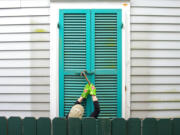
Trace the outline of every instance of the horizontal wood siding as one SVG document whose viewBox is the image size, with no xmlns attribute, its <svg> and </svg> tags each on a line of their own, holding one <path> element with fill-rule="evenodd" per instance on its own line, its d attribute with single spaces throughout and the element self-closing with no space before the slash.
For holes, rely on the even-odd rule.
<svg viewBox="0 0 180 135">
<path fill-rule="evenodd" d="M 165 118 L 176 117 L 180 117 L 180 69 L 179 71 L 180 63 L 180 5 L 180 1 L 176 0 L 155 0 L 151 1 L 145 0 L 131 0 L 131 117 L 137 117 L 141 118 L 148 117 Z"/>
<path fill-rule="evenodd" d="M 49 0 L 11 0 L 7 0 L 5 1 L 0 1 L 0 116 L 18 116 L 25 117 L 29 116 L 40 117 L 49 117 L 49 105 L 50 101 L 49 96 L 49 35 Z"/>
</svg>

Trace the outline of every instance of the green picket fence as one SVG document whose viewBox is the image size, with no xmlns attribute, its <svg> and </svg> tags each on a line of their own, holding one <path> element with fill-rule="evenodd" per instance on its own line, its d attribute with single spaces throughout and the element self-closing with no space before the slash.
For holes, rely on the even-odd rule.
<svg viewBox="0 0 180 135">
<path fill-rule="evenodd" d="M 36 119 L 32 117 L 28 117 L 23 119 L 21 119 L 18 117 L 12 117 L 8 119 L 4 118 L 5 117 L 0 117 L 0 135 L 180 135 L 180 118 L 170 119 L 163 119 L 157 120 L 153 118 L 147 118 L 143 120 L 141 120 L 137 118 L 130 118 L 129 120 L 125 120 L 120 118 L 114 119 L 102 119 L 84 118 L 80 120 L 81 119 L 71 119 L 67 120 L 63 118 L 56 118 L 51 121 L 49 118 L 40 118 L 36 120 Z"/>
</svg>

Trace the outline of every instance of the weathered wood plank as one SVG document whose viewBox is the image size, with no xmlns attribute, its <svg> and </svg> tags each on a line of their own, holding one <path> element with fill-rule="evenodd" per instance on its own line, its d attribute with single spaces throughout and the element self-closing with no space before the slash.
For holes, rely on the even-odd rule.
<svg viewBox="0 0 180 135">
<path fill-rule="evenodd" d="M 127 135 L 128 129 L 127 128 L 127 124 L 126 120 L 125 120 L 122 118 L 115 118 L 117 119 L 113 119 L 111 124 L 112 130 L 112 135 Z"/>
<path fill-rule="evenodd" d="M 7 135 L 7 119 L 4 117 L 0 117 L 0 135 Z"/>
<path fill-rule="evenodd" d="M 45 117 L 42 117 L 38 119 L 37 122 L 37 135 L 51 135 L 51 123 L 50 119 Z"/>
<path fill-rule="evenodd" d="M 10 117 L 8 120 L 8 135 L 22 135 L 22 120 L 18 117 Z"/>
<path fill-rule="evenodd" d="M 159 135 L 157 134 L 158 128 L 156 119 L 152 118 L 147 118 L 143 120 L 143 124 L 142 133 L 144 135 Z"/>
<path fill-rule="evenodd" d="M 141 120 L 137 118 L 130 118 L 127 123 L 128 129 L 128 135 L 141 135 Z"/>
<path fill-rule="evenodd" d="M 53 135 L 67 135 L 67 120 L 64 118 L 57 118 L 53 119 L 53 123 L 52 121 L 53 125 L 53 130 L 52 128 L 53 132 Z"/>
<path fill-rule="evenodd" d="M 24 117 L 23 124 L 23 135 L 36 135 L 37 134 L 36 131 L 36 119 L 32 117 L 26 117 L 25 119 Z"/>
</svg>

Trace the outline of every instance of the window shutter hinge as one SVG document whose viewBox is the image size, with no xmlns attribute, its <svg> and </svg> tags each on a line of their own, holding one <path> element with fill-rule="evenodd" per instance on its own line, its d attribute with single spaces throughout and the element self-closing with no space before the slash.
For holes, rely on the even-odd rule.
<svg viewBox="0 0 180 135">
<path fill-rule="evenodd" d="M 123 22 L 121 25 L 121 29 L 122 29 L 124 25 L 123 26 Z"/>
<path fill-rule="evenodd" d="M 59 23 L 57 24 L 58 30 L 60 28 Z"/>
</svg>

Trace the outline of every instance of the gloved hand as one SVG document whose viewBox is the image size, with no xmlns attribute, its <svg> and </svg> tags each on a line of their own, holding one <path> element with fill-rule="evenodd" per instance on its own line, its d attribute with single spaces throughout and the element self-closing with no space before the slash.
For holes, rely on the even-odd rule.
<svg viewBox="0 0 180 135">
<path fill-rule="evenodd" d="M 84 90 L 82 94 L 80 95 L 84 98 L 88 98 L 87 97 L 89 94 L 90 93 L 89 84 L 86 84 L 84 88 Z"/>
<path fill-rule="evenodd" d="M 90 95 L 94 95 L 95 97 L 96 93 L 96 89 L 95 86 L 91 83 L 89 87 L 90 91 Z"/>
</svg>

